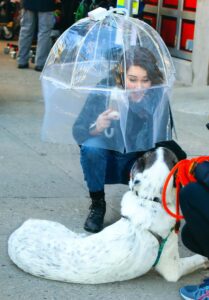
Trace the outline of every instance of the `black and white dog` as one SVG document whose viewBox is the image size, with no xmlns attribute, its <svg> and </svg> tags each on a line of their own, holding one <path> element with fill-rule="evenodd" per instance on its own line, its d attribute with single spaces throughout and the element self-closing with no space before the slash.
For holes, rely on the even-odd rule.
<svg viewBox="0 0 209 300">
<path fill-rule="evenodd" d="M 121 204 L 121 219 L 97 234 L 87 236 L 74 233 L 59 223 L 43 220 L 31 219 L 27 221 L 10 236 L 8 243 L 8 253 L 13 262 L 21 269 L 36 276 L 62 281 L 87 284 L 94 284 L 126 280 L 137 277 L 144 274 L 154 267 L 167 281 L 176 281 L 182 276 L 201 268 L 207 267 L 208 259 L 199 255 L 183 258 L 179 258 L 178 241 L 178 236 L 172 229 L 175 223 L 175 219 L 171 218 L 164 210 L 161 204 L 161 193 L 166 178 L 170 170 L 178 160 L 170 150 L 163 148 L 158 149 L 147 153 L 136 161 L 131 172 L 130 189 L 123 197 Z M 175 188 L 171 179 L 167 193 L 168 209 L 175 210 Z M 166 240 L 162 253 L 156 265 L 155 264 L 159 251 L 161 240 Z"/>
</svg>

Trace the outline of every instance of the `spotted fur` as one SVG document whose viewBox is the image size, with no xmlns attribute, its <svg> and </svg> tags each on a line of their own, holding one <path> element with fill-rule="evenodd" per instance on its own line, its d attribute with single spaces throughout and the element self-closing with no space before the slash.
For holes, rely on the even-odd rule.
<svg viewBox="0 0 209 300">
<path fill-rule="evenodd" d="M 200 255 L 196 255 L 186 258 L 180 258 L 178 250 L 178 237 L 174 232 L 170 233 L 175 221 L 163 209 L 161 203 L 161 194 L 163 185 L 171 167 L 176 163 L 176 159 L 172 152 L 163 148 L 158 149 L 147 153 L 135 163 L 131 172 L 130 189 L 123 197 L 121 204 L 121 219 L 98 233 L 88 236 L 75 233 L 59 223 L 43 220 L 31 219 L 27 221 L 10 236 L 8 243 L 8 252 L 11 259 L 19 268 L 33 275 L 54 280 L 86 284 L 94 284 L 126 280 L 140 276 L 148 272 L 153 266 L 157 257 L 159 248 L 159 237 L 163 239 L 169 236 L 159 261 L 155 269 L 166 279 L 170 281 L 177 281 L 180 277 L 208 264 L 208 260 Z M 174 210 L 175 189 L 171 181 L 167 196 L 169 208 Z"/>
</svg>

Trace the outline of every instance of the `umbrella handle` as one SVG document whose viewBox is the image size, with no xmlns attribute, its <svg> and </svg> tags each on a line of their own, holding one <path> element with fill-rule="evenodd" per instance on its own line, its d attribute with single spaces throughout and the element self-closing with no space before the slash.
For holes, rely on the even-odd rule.
<svg viewBox="0 0 209 300">
<path fill-rule="evenodd" d="M 106 128 L 104 131 L 105 136 L 108 138 L 112 138 L 114 134 L 114 128 Z"/>
</svg>

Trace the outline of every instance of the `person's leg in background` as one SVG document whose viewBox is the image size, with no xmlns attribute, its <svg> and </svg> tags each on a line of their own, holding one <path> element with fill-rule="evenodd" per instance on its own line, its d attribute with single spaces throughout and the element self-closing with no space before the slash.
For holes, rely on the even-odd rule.
<svg viewBox="0 0 209 300">
<path fill-rule="evenodd" d="M 35 31 L 37 18 L 35 13 L 31 11 L 27 10 L 23 10 L 23 14 L 21 20 L 21 26 L 18 44 L 18 49 L 19 47 L 18 54 L 18 68 L 24 69 L 29 67 L 28 61 L 29 63 L 29 58 L 30 50 Z"/>
<path fill-rule="evenodd" d="M 209 190 L 201 184 L 197 183 L 191 183 L 184 187 L 183 187 L 180 193 L 180 204 L 182 212 L 185 218 L 186 223 L 182 230 L 182 240 L 185 246 L 196 253 L 200 254 L 204 256 L 209 257 Z M 180 294 L 183 299 L 209 299 L 209 279 L 206 279 L 202 284 L 198 285 L 186 286 L 180 289 Z"/>
<path fill-rule="evenodd" d="M 35 61 L 35 70 L 38 71 L 42 71 L 43 68 L 47 58 L 52 46 L 51 33 L 52 30 L 55 23 L 55 18 L 53 12 L 39 12 L 38 15 L 38 30 L 37 45 Z"/>
</svg>

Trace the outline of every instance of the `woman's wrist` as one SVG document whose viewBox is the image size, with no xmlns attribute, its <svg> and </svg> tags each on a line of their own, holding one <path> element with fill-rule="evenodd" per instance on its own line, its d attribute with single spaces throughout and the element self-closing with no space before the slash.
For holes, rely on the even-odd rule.
<svg viewBox="0 0 209 300">
<path fill-rule="evenodd" d="M 91 135 L 97 135 L 101 133 L 98 129 L 97 127 L 97 123 L 95 122 L 93 123 L 89 126 L 89 131 Z"/>
</svg>

